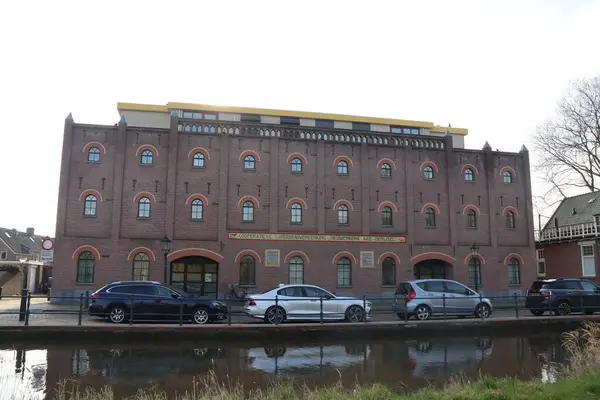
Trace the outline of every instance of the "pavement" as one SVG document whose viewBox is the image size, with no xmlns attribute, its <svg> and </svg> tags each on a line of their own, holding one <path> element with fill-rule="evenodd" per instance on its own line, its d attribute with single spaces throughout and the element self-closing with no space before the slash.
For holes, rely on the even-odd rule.
<svg viewBox="0 0 600 400">
<path fill-rule="evenodd" d="M 60 305 L 52 304 L 45 298 L 32 298 L 30 302 L 30 313 L 28 322 L 29 326 L 79 326 L 79 305 Z M 0 327 L 25 325 L 23 321 L 19 321 L 20 298 L 3 298 L 0 302 Z M 530 314 L 527 309 L 519 307 L 518 314 L 514 307 L 510 309 L 495 309 L 489 320 L 540 319 Z M 369 323 L 378 322 L 403 322 L 391 309 L 391 305 L 375 303 L 373 308 L 372 319 Z M 232 307 L 232 314 L 231 321 L 227 320 L 220 322 L 219 325 L 264 324 L 261 320 L 252 319 L 244 314 L 241 306 Z M 81 314 L 81 325 L 90 326 L 116 326 L 104 320 L 90 317 L 87 313 L 88 308 L 84 307 Z M 167 326 L 172 325 L 178 325 L 178 322 L 167 322 L 158 324 L 152 323 L 151 325 Z M 466 318 L 461 321 L 479 321 L 479 318 Z M 457 321 L 456 317 L 447 317 L 447 321 Z M 433 320 L 444 320 L 443 316 L 431 318 Z M 409 323 L 422 323 L 410 318 Z M 142 322 L 143 326 L 149 325 Z"/>
</svg>

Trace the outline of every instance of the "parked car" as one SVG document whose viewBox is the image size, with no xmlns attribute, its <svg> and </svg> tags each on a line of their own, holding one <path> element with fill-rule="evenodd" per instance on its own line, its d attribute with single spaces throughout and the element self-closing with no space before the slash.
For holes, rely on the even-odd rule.
<svg viewBox="0 0 600 400">
<path fill-rule="evenodd" d="M 546 279 L 534 281 L 527 293 L 526 300 L 526 306 L 533 315 L 539 316 L 548 311 L 552 312 L 556 315 L 566 316 L 574 312 L 584 312 L 588 315 L 600 310 L 600 289 L 596 284 L 589 280 L 582 278 L 559 278 L 555 279 Z"/>
<path fill-rule="evenodd" d="M 321 317 L 321 303 L 322 307 L 323 320 L 346 320 L 352 322 L 359 322 L 371 318 L 371 302 L 351 297 L 339 297 L 322 288 L 311 285 L 287 285 L 281 284 L 277 287 L 262 294 L 254 295 L 246 300 L 245 311 L 249 317 L 261 319 L 272 324 L 276 324 L 288 320 L 311 321 L 318 321 Z"/>
<path fill-rule="evenodd" d="M 474 316 L 488 318 L 492 313 L 493 309 L 491 301 L 487 298 L 481 298 L 479 294 L 463 284 L 453 280 L 439 279 L 423 279 L 417 280 L 400 282 L 397 287 L 393 304 L 393 308 L 399 318 L 404 319 L 406 313 L 408 318 L 413 316 L 419 320 L 428 320 L 431 316 L 438 315 L 456 316 L 460 318 L 467 316 Z"/>
<path fill-rule="evenodd" d="M 155 281 L 116 281 L 103 287 L 92 294 L 89 306 L 89 315 L 105 318 L 114 323 L 129 322 L 129 316 L 136 320 L 179 320 L 182 313 L 184 321 L 192 320 L 195 324 L 205 324 L 225 319 L 227 315 L 227 305 L 219 301 L 203 298 L 195 298 L 186 293 Z"/>
</svg>

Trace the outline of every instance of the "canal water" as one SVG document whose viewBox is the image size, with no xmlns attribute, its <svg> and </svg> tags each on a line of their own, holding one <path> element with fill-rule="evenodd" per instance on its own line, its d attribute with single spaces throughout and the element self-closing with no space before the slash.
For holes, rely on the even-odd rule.
<svg viewBox="0 0 600 400">
<path fill-rule="evenodd" d="M 239 343 L 205 347 L 200 343 L 186 343 L 168 346 L 161 345 L 119 346 L 114 345 L 60 346 L 10 345 L 0 351 L 0 379 L 2 398 L 27 399 L 52 399 L 60 381 L 67 379 L 74 380 L 83 388 L 88 386 L 98 389 L 110 384 L 118 398 L 134 395 L 138 389 L 156 386 L 170 393 L 190 391 L 195 381 L 212 375 L 225 383 L 241 382 L 247 388 L 265 387 L 278 379 L 292 379 L 297 383 L 305 383 L 312 387 L 327 386 L 341 382 L 347 387 L 353 387 L 357 383 L 383 383 L 397 390 L 412 390 L 427 386 L 439 386 L 458 374 L 477 379 L 481 374 L 498 377 L 510 376 L 525 379 L 545 377 L 545 369 L 540 363 L 540 353 L 549 361 L 564 362 L 565 358 L 560 342 L 560 334 L 544 334 L 533 336 L 495 337 L 457 337 L 411 340 L 386 340 L 362 342 L 312 343 L 308 345 L 263 345 Z"/>
</svg>

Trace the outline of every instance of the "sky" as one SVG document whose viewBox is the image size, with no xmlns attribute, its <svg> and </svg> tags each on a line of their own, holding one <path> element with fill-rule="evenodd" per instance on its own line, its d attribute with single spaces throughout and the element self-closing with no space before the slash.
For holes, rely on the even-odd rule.
<svg viewBox="0 0 600 400">
<path fill-rule="evenodd" d="M 600 75 L 600 0 L 397 1 L 177 1 L 161 2 L 128 0 L 95 2 L 59 1 L 0 2 L 0 174 L 0 227 L 22 229 L 32 226 L 38 234 L 54 236 L 64 119 L 71 112 L 76 123 L 111 124 L 118 122 L 117 102 L 165 104 L 169 101 L 348 114 L 426 121 L 469 129 L 465 147 L 479 149 L 488 141 L 493 149 L 517 152 L 523 144 L 530 147 L 532 164 L 537 160 L 530 141 L 537 126 L 553 116 L 558 100 L 563 96 L 570 80 Z M 534 169 L 532 179 L 534 195 L 542 195 L 547 188 Z"/>
</svg>

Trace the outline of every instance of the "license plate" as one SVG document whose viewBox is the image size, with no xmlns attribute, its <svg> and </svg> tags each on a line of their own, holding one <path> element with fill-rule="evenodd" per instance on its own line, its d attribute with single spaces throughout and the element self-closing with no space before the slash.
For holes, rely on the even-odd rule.
<svg viewBox="0 0 600 400">
<path fill-rule="evenodd" d="M 396 302 L 400 302 L 404 301 L 404 298 L 396 298 Z"/>
</svg>

